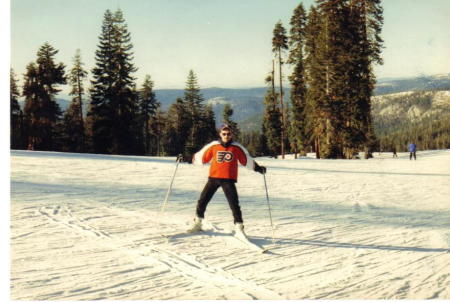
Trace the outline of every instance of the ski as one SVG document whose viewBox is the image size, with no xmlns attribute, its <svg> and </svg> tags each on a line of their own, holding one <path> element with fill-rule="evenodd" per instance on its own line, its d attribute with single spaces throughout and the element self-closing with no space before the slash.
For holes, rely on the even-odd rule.
<svg viewBox="0 0 450 302">
<path fill-rule="evenodd" d="M 235 232 L 233 236 L 234 238 L 243 243 L 247 245 L 249 248 L 259 252 L 264 253 L 268 251 L 268 249 L 261 246 L 249 240 L 248 237 L 243 234 L 239 232 Z"/>
<path fill-rule="evenodd" d="M 160 235 L 168 240 L 174 240 L 193 236 L 200 235 L 207 235 L 211 236 L 218 235 L 222 235 L 220 236 L 226 235 L 226 237 L 232 238 L 239 242 L 243 244 L 247 247 L 255 251 L 263 253 L 269 251 L 269 249 L 255 243 L 250 240 L 244 233 L 240 232 L 233 231 L 229 232 L 225 230 L 221 229 L 208 222 L 207 229 L 203 229 L 198 231 L 193 232 L 185 231 L 169 234 L 162 234 Z"/>
</svg>

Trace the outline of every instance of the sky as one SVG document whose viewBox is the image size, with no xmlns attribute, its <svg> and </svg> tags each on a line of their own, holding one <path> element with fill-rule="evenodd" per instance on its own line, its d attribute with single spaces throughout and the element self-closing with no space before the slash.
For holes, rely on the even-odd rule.
<svg viewBox="0 0 450 302">
<path fill-rule="evenodd" d="M 128 25 L 134 47 L 134 62 L 138 70 L 135 74 L 139 87 L 147 73 L 151 76 L 156 89 L 169 88 L 184 88 L 190 68 L 196 73 L 201 88 L 214 87 L 232 88 L 264 86 L 264 78 L 270 70 L 273 56 L 271 49 L 272 32 L 276 22 L 281 21 L 287 29 L 294 9 L 301 1 L 307 9 L 315 1 L 309 0 L 120 0 L 13 0 L 11 4 L 11 37 L 11 65 L 21 82 L 27 64 L 36 60 L 36 53 L 41 45 L 47 42 L 60 51 L 56 56 L 56 62 L 62 62 L 70 69 L 76 49 L 80 49 L 85 68 L 91 70 L 95 63 L 94 59 L 105 11 L 121 9 Z M 450 0 L 384 0 L 383 4 L 385 22 L 381 36 L 385 39 L 383 54 L 385 65 L 374 67 L 377 78 L 394 77 L 411 77 L 419 75 L 450 73 L 450 17 Z"/>
</svg>

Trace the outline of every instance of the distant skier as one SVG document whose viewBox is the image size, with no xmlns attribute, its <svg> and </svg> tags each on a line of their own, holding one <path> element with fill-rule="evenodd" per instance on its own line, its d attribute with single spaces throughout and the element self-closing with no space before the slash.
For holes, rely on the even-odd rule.
<svg viewBox="0 0 450 302">
<path fill-rule="evenodd" d="M 416 145 L 413 141 L 412 143 L 410 143 L 408 148 L 410 153 L 410 159 L 411 161 L 413 156 L 416 161 Z"/>
<path fill-rule="evenodd" d="M 394 145 L 393 150 L 393 158 L 397 158 L 398 156 L 397 155 L 396 148 Z"/>
<path fill-rule="evenodd" d="M 224 193 L 227 199 L 233 215 L 236 232 L 239 232 L 245 235 L 242 214 L 239 204 L 238 196 L 235 184 L 238 176 L 238 162 L 249 169 L 264 174 L 266 173 L 266 168 L 257 164 L 249 154 L 247 150 L 241 145 L 232 141 L 232 129 L 227 125 L 222 125 L 219 132 L 219 140 L 209 143 L 193 156 L 192 163 L 198 165 L 205 164 L 211 162 L 208 181 L 203 190 L 198 201 L 196 209 L 196 215 L 193 225 L 187 232 L 192 233 L 202 230 L 202 221 L 208 204 L 219 187 L 222 187 Z"/>
</svg>

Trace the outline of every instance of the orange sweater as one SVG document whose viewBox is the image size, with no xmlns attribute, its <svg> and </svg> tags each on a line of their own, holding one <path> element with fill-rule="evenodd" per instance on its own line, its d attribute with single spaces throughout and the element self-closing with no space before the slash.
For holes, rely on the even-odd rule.
<svg viewBox="0 0 450 302">
<path fill-rule="evenodd" d="M 222 146 L 219 141 L 215 141 L 205 146 L 193 156 L 193 164 L 205 164 L 211 161 L 211 164 L 209 172 L 209 177 L 214 178 L 228 179 L 237 180 L 238 174 L 238 160 L 241 165 L 253 170 L 254 166 L 254 162 L 246 149 L 238 143 L 233 142 L 227 147 Z"/>
</svg>

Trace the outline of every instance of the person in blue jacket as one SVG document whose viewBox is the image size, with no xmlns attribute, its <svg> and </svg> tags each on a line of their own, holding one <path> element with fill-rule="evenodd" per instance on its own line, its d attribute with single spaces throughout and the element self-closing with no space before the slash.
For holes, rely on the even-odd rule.
<svg viewBox="0 0 450 302">
<path fill-rule="evenodd" d="M 409 144 L 409 149 L 408 147 L 410 154 L 410 159 L 411 161 L 413 156 L 416 161 L 416 144 L 413 142 Z"/>
</svg>

